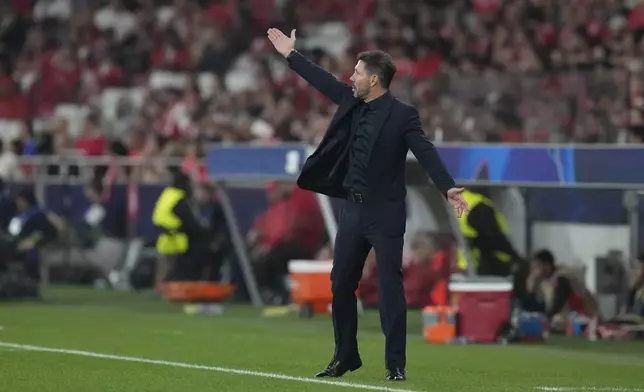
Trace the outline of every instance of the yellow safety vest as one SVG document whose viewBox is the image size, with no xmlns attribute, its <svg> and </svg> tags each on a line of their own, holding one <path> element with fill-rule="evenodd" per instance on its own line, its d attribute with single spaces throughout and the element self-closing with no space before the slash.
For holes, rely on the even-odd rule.
<svg viewBox="0 0 644 392">
<path fill-rule="evenodd" d="M 175 215 L 173 210 L 177 203 L 185 197 L 185 192 L 180 189 L 172 187 L 166 187 L 156 202 L 152 218 L 154 224 L 165 231 L 159 235 L 156 245 L 157 253 L 165 255 L 173 255 L 184 254 L 188 249 L 188 238 L 186 234 L 180 231 L 182 224 L 180 218 Z"/>
<path fill-rule="evenodd" d="M 486 204 L 494 209 L 496 220 L 503 234 L 508 235 L 509 231 L 504 217 L 498 210 L 490 199 L 480 194 L 466 190 L 461 194 L 469 206 L 471 211 L 480 203 Z M 477 230 L 470 225 L 466 214 L 458 220 L 460 230 L 468 243 L 471 247 L 471 241 L 479 236 Z M 463 249 L 458 249 L 457 262 L 458 268 L 463 271 L 467 271 L 467 260 Z M 480 250 L 476 248 L 470 248 L 470 253 L 474 268 L 477 269 L 480 261 Z M 509 262 L 512 256 L 504 252 L 498 251 L 493 253 L 497 259 L 502 262 Z"/>
</svg>

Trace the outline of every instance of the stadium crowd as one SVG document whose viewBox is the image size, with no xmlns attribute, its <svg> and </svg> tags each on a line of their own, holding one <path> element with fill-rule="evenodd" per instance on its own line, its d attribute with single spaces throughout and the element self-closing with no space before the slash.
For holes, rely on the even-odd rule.
<svg viewBox="0 0 644 392">
<path fill-rule="evenodd" d="M 423 128 L 432 140 L 466 142 L 529 142 L 642 143 L 644 135 L 644 1 L 632 0 L 145 0 L 14 0 L 0 2 L 0 185 L 30 174 L 31 166 L 21 164 L 18 156 L 138 157 L 139 180 L 151 183 L 169 178 L 169 158 L 174 157 L 189 172 L 205 179 L 201 150 L 206 142 L 319 142 L 334 110 L 334 105 L 287 68 L 285 61 L 268 46 L 264 33 L 269 26 L 298 30 L 298 49 L 347 83 L 359 52 L 378 47 L 392 54 L 398 69 L 391 89 L 398 97 L 419 107 Z M 271 183 L 266 186 L 268 210 L 256 216 L 244 241 L 262 294 L 269 303 L 288 303 L 287 262 L 294 259 L 330 259 L 332 252 L 316 197 L 290 184 Z M 411 227 L 410 245 L 405 254 L 403 275 L 408 306 L 447 303 L 447 282 L 451 274 L 461 271 L 453 236 Z M 564 280 L 547 310 L 554 315 L 571 296 L 594 315 L 596 306 L 582 285 L 559 270 L 550 251 L 533 254 L 516 277 L 520 299 L 538 311 L 543 307 L 533 297 L 536 284 Z M 200 218 L 213 241 L 202 241 L 217 263 L 203 268 L 219 279 L 225 259 L 236 265 L 221 206 L 212 189 L 201 184 L 193 189 Z M 101 231 L 105 217 L 125 215 L 108 203 L 109 181 L 95 177 L 85 189 L 90 202 L 81 220 L 65 216 L 85 247 L 95 246 L 110 230 Z M 377 306 L 379 293 L 375 253 L 369 254 L 359 290 L 364 306 Z M 637 273 L 630 292 L 629 307 L 641 300 L 642 272 Z M 130 172 L 105 163 L 97 173 L 110 179 Z M 18 193 L 23 210 L 38 207 L 35 193 Z M 127 200 L 128 213 L 138 201 L 130 187 L 114 204 Z M 60 174 L 60 164 L 49 162 L 48 174 Z M 3 209 L 2 226 L 9 226 L 9 213 Z M 242 283 L 241 273 L 232 272 L 234 282 Z M 0 201 L 9 204 L 9 193 Z M 197 276 L 207 275 L 194 267 Z"/>
<path fill-rule="evenodd" d="M 399 69 L 393 87 L 395 94 L 420 108 L 424 129 L 433 140 L 484 142 L 642 142 L 644 110 L 644 2 L 636 0 L 356 0 L 349 2 L 341 0 L 107 0 L 14 0 L 0 3 L 0 132 L 5 143 L 0 171 L 6 178 L 17 155 L 76 153 L 92 156 L 110 154 L 136 156 L 189 156 L 192 163 L 198 158 L 200 141 L 250 141 L 258 143 L 285 141 L 316 142 L 321 136 L 332 112 L 332 105 L 286 69 L 285 63 L 266 47 L 265 30 L 269 26 L 298 30 L 300 49 L 338 77 L 348 82 L 358 51 L 377 47 L 391 52 Z M 163 170 L 150 166 L 143 177 L 151 182 L 164 176 Z"/>
</svg>

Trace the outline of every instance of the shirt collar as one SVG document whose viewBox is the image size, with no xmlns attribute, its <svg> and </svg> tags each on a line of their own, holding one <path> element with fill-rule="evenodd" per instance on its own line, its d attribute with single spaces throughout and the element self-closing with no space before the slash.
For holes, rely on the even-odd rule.
<svg viewBox="0 0 644 392">
<path fill-rule="evenodd" d="M 390 92 L 386 91 L 384 94 L 368 103 L 364 102 L 365 106 L 370 109 L 377 109 L 375 110 L 381 109 L 390 98 L 391 96 Z"/>
</svg>

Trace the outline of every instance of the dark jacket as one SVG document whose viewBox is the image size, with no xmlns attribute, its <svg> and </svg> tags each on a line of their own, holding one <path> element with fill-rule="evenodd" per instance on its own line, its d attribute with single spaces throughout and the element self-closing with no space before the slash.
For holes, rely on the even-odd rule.
<svg viewBox="0 0 644 392">
<path fill-rule="evenodd" d="M 405 180 L 405 170 L 407 153 L 410 149 L 427 172 L 439 190 L 445 195 L 448 190 L 455 186 L 454 180 L 446 170 L 433 144 L 428 140 L 421 127 L 417 109 L 388 94 L 386 106 L 378 122 L 381 126 L 377 131 L 376 140 L 369 154 L 367 170 L 367 186 L 369 195 L 386 201 L 404 199 L 406 195 Z M 316 65 L 294 50 L 287 58 L 290 67 L 314 87 L 339 106 L 322 141 L 314 153 L 306 161 L 297 182 L 300 188 L 338 198 L 346 198 L 347 194 L 342 185 L 349 163 L 349 145 L 352 136 L 351 123 L 351 112 L 356 108 L 359 101 L 353 95 L 352 89 L 346 84 L 339 81 L 329 73 Z"/>
</svg>

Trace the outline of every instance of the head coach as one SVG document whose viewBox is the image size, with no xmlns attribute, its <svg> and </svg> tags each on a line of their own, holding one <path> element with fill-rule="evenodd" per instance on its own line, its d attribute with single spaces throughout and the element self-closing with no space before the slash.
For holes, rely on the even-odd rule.
<svg viewBox="0 0 644 392">
<path fill-rule="evenodd" d="M 351 86 L 339 81 L 330 74 L 295 51 L 295 29 L 289 37 L 276 29 L 268 29 L 268 38 L 278 52 L 286 58 L 290 67 L 310 84 L 336 104 L 338 108 L 323 139 L 316 150 L 307 160 L 298 179 L 298 184 L 301 188 L 347 201 L 342 210 L 334 248 L 334 262 L 331 276 L 333 297 L 332 312 L 335 340 L 334 356 L 327 368 L 316 375 L 320 377 L 339 377 L 362 366 L 357 340 L 357 300 L 355 295 L 367 254 L 374 247 L 379 274 L 381 326 L 386 339 L 385 360 L 388 380 L 400 381 L 406 379 L 406 304 L 403 287 L 402 270 L 403 237 L 406 224 L 406 208 L 405 167 L 407 153 L 410 149 L 427 172 L 436 186 L 445 196 L 459 216 L 469 208 L 460 194 L 464 188 L 457 188 L 453 179 L 446 170 L 434 146 L 423 133 L 417 109 L 400 101 L 389 93 L 388 89 L 396 71 L 391 56 L 381 50 L 361 53 L 351 79 Z"/>
</svg>

